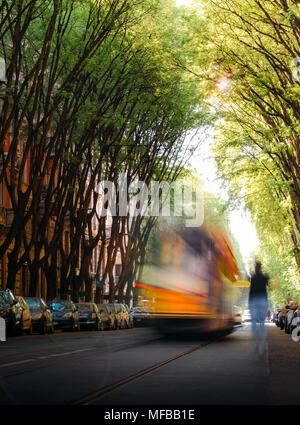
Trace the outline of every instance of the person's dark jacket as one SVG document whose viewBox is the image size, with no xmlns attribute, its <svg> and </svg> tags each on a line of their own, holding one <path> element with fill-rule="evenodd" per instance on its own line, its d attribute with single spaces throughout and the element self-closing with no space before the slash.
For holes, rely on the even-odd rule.
<svg viewBox="0 0 300 425">
<path fill-rule="evenodd" d="M 269 280 L 268 276 L 261 273 L 256 273 L 258 274 L 254 274 L 251 278 L 251 283 L 249 297 L 250 302 L 251 300 L 252 299 L 258 297 L 267 299 L 267 285 Z"/>
</svg>

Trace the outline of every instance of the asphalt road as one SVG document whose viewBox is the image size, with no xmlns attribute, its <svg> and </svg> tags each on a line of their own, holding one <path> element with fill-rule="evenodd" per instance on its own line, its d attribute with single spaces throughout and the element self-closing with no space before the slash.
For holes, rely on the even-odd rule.
<svg viewBox="0 0 300 425">
<path fill-rule="evenodd" d="M 263 405 L 300 404 L 299 380 L 300 370 L 300 343 L 293 342 L 290 336 L 285 334 L 273 325 L 268 325 L 268 339 L 266 352 L 264 358 L 258 358 L 254 350 L 250 326 L 244 325 L 229 335 L 204 338 L 189 338 L 172 339 L 163 337 L 154 330 L 147 328 L 114 331 L 69 333 L 63 332 L 48 336 L 38 335 L 8 338 L 6 342 L 0 343 L 0 404 L 43 405 L 47 404 L 64 405 L 88 404 L 97 405 L 161 405 L 165 406 L 192 405 Z"/>
</svg>

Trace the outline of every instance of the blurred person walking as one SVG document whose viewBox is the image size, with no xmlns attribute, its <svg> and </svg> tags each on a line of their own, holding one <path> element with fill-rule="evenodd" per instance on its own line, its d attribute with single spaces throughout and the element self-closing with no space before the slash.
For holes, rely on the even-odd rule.
<svg viewBox="0 0 300 425">
<path fill-rule="evenodd" d="M 249 297 L 249 305 L 251 314 L 252 322 L 252 331 L 255 342 L 255 349 L 259 356 L 263 355 L 265 350 L 266 336 L 265 320 L 267 315 L 268 309 L 267 287 L 269 279 L 269 277 L 261 272 L 261 263 L 257 261 L 255 265 L 255 272 L 251 278 L 251 283 Z"/>
</svg>

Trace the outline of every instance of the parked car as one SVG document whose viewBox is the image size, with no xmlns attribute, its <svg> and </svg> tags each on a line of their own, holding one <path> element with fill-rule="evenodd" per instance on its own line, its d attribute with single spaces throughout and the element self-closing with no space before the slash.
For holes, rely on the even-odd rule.
<svg viewBox="0 0 300 425">
<path fill-rule="evenodd" d="M 66 329 L 79 331 L 80 327 L 79 316 L 77 308 L 73 301 L 62 300 L 60 301 L 54 301 L 49 304 L 49 308 L 50 306 L 53 316 L 53 320 L 54 328 L 62 329 Z"/>
<path fill-rule="evenodd" d="M 114 325 L 113 324 L 113 329 L 117 329 L 118 327 L 118 320 L 116 315 L 116 311 L 115 304 L 109 303 L 110 304 L 106 304 L 107 309 L 109 309 Z"/>
<path fill-rule="evenodd" d="M 76 306 L 78 310 L 79 320 L 80 324 L 80 328 L 87 327 L 89 328 L 97 331 L 104 330 L 104 325 L 102 322 L 100 313 L 96 304 L 95 303 L 91 303 L 85 302 L 87 303 L 77 303 Z"/>
<path fill-rule="evenodd" d="M 290 304 L 290 308 L 287 312 L 285 322 L 285 328 L 284 328 L 286 333 L 290 334 L 292 331 L 291 327 L 292 325 L 293 318 L 294 318 L 296 314 L 296 318 L 297 316 L 297 311 L 298 305 L 294 302 Z"/>
<path fill-rule="evenodd" d="M 25 297 L 25 300 L 29 307 L 32 317 L 32 326 L 33 332 L 39 332 L 40 334 L 53 333 L 54 331 L 53 316 L 51 310 L 47 305 L 45 301 L 41 298 L 35 297 Z"/>
<path fill-rule="evenodd" d="M 251 321 L 251 314 L 249 309 L 245 309 L 247 310 L 244 310 L 242 317 L 243 322 Z"/>
<path fill-rule="evenodd" d="M 135 327 L 148 325 L 149 323 L 149 312 L 148 312 L 146 307 L 141 307 L 137 306 L 132 308 L 133 324 Z"/>
<path fill-rule="evenodd" d="M 24 298 L 20 296 L 18 296 L 16 297 L 22 309 L 22 331 L 28 332 L 26 333 L 29 335 L 33 334 L 32 333 L 32 317 L 30 309 Z"/>
<path fill-rule="evenodd" d="M 116 313 L 116 317 L 118 324 L 119 329 L 127 329 L 131 327 L 131 323 L 130 312 L 127 311 L 124 304 L 116 303 L 118 304 L 115 304 Z"/>
<path fill-rule="evenodd" d="M 282 330 L 284 329 L 285 323 L 285 315 L 283 311 L 282 312 L 282 308 L 278 315 L 278 327 Z"/>
<path fill-rule="evenodd" d="M 6 324 L 6 331 L 7 335 L 15 336 L 16 335 L 21 335 L 23 331 L 22 326 L 22 315 L 23 311 L 21 306 L 17 299 L 11 290 L 0 290 L 0 316 L 5 320 Z"/>
<path fill-rule="evenodd" d="M 287 314 L 290 309 L 290 306 L 288 305 L 284 306 L 286 307 L 282 307 L 280 313 L 278 315 L 279 326 L 281 330 L 285 329 L 286 323 L 286 318 Z"/>
<path fill-rule="evenodd" d="M 120 303 L 115 303 L 117 304 L 107 304 L 107 305 L 111 311 L 114 316 L 114 320 L 115 328 L 119 329 L 123 329 L 131 327 L 130 322 L 130 316 L 124 306 L 124 305 Z"/>
<path fill-rule="evenodd" d="M 115 329 L 115 316 L 114 314 L 108 305 L 104 304 L 98 304 L 97 306 L 101 317 L 101 321 L 104 327 L 104 329 L 111 329 L 109 330 Z"/>
<path fill-rule="evenodd" d="M 278 319 L 279 314 L 281 311 L 281 309 L 277 309 L 273 314 L 272 320 L 276 325 L 277 326 L 279 327 L 279 317 Z"/>
<path fill-rule="evenodd" d="M 295 310 L 294 315 L 294 316 L 290 325 L 290 333 L 293 333 L 294 329 L 297 328 L 298 328 L 298 335 L 299 337 L 300 323 L 300 307 L 299 307 Z"/>
<path fill-rule="evenodd" d="M 234 319 L 234 323 L 235 325 L 242 324 L 242 317 L 243 313 L 241 308 L 237 306 L 234 305 L 233 307 Z"/>
<path fill-rule="evenodd" d="M 127 304 L 123 304 L 123 305 L 125 309 L 128 314 L 128 326 L 129 328 L 133 328 L 134 324 L 133 323 L 133 316 L 131 311 L 128 305 Z"/>
<path fill-rule="evenodd" d="M 125 327 L 124 324 L 124 313 L 122 309 L 121 304 L 112 304 L 110 305 L 109 305 L 112 310 L 114 309 L 115 324 L 115 328 L 118 329 L 122 329 Z"/>
</svg>

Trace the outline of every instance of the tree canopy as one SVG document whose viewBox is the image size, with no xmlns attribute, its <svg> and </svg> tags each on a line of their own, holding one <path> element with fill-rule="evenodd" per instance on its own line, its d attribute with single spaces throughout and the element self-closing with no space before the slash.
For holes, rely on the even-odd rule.
<svg viewBox="0 0 300 425">
<path fill-rule="evenodd" d="M 260 255 L 266 263 L 266 267 L 273 275 L 277 275 L 283 287 L 289 286 L 290 290 L 299 285 L 299 268 L 295 256 L 295 248 L 299 243 L 300 217 L 299 164 L 300 166 L 299 111 L 300 80 L 295 64 L 299 54 L 300 29 L 299 24 L 299 5 L 297 1 L 226 0 L 222 1 L 207 0 L 199 2 L 203 8 L 205 19 L 200 32 L 197 32 L 201 55 L 206 54 L 206 65 L 199 68 L 206 74 L 206 87 L 212 104 L 219 118 L 216 133 L 214 149 L 219 173 L 228 183 L 232 199 L 242 199 L 250 211 L 261 243 Z M 291 296 L 285 291 L 286 297 Z"/>
</svg>

